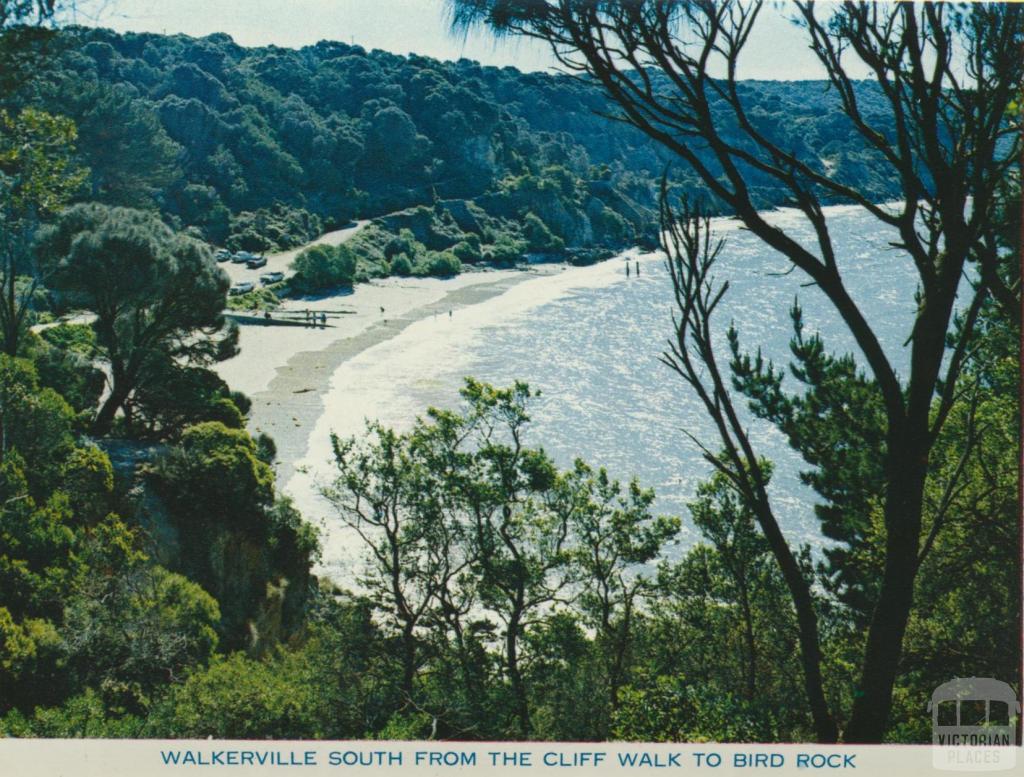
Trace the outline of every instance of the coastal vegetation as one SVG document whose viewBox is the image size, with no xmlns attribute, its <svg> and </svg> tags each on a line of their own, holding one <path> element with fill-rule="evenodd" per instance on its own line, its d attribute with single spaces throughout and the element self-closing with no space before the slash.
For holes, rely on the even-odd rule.
<svg viewBox="0 0 1024 777">
<path fill-rule="evenodd" d="M 296 247 L 351 220 L 404 212 L 379 223 L 393 235 L 408 227 L 430 251 L 447 251 L 475 235 L 497 263 L 518 260 L 524 252 L 561 254 L 564 248 L 626 248 L 638 242 L 656 243 L 657 182 L 673 157 L 635 128 L 603 118 L 614 107 L 595 82 L 484 66 L 465 60 L 447 63 L 327 41 L 299 49 L 243 48 L 221 33 L 201 39 L 66 27 L 42 38 L 36 30 L 8 31 L 8 49 L 35 56 L 33 77 L 3 89 L 0 105 L 12 113 L 27 105 L 69 119 L 77 129 L 76 154 L 88 176 L 76 198 L 113 205 L 156 209 L 174 227 L 231 250 L 270 251 Z M 843 172 L 879 201 L 898 194 L 894 179 L 872 163 L 872 149 L 855 131 L 822 82 L 744 82 L 740 88 L 751 103 L 751 119 L 820 167 Z M 769 176 L 759 176 L 750 183 L 757 208 L 787 204 L 791 195 Z M 670 176 L 683 191 L 704 190 L 694 174 L 674 166 Z M 882 94 L 868 88 L 863 100 L 871 116 L 887 111 Z"/>
<path fill-rule="evenodd" d="M 1018 154 L 1021 10 L 976 5 L 952 22 L 942 9 L 839 7 L 830 26 L 803 5 L 803 24 L 832 84 L 715 80 L 659 32 L 665 7 L 735 61 L 757 6 L 710 3 L 575 4 L 516 5 L 472 0 L 456 18 L 575 45 L 561 53 L 590 77 L 577 79 L 407 57 L 327 41 L 298 50 L 240 47 L 224 34 L 205 38 L 17 27 L 0 36 L 0 326 L 0 735 L 62 737 L 398 738 L 695 741 L 931 741 L 925 706 L 931 690 L 954 674 L 1020 680 L 1019 490 L 1020 195 Z M 238 330 L 225 319 L 229 287 L 209 244 L 259 251 L 298 246 L 358 215 L 372 222 L 344 246 L 313 245 L 297 254 L 290 289 L 311 295 L 384 275 L 448 277 L 473 264 L 513 265 L 529 253 L 585 262 L 619 247 L 660 239 L 673 280 L 675 315 L 664 371 L 699 396 L 719 435 L 701 444 L 714 473 L 695 490 L 685 516 L 657 516 L 651 488 L 581 459 L 560 467 L 530 429 L 536 391 L 466 379 L 458 408 L 430 408 L 405 432 L 370 423 L 354 438 L 333 438 L 333 478 L 322 494 L 366 556 L 358 579 L 317 579 L 318 534 L 276 485 L 274 440 L 246 430 L 251 403 L 211 369 L 237 352 Z M 711 232 L 712 212 L 730 212 L 825 292 L 864 355 L 830 351 L 832 331 L 810 332 L 794 302 L 790 364 L 771 364 L 744 339 L 743 322 L 719 329 L 715 259 L 730 247 Z M 830 241 L 824 204 L 851 201 L 899 231 L 905 256 L 920 272 L 909 375 L 898 376 L 851 296 Z M 787 544 L 771 496 L 772 462 L 758 455 L 744 412 L 773 425 L 803 461 L 826 551 Z M 975 48 L 977 84 L 951 89 L 952 68 L 925 71 L 902 58 L 942 46 L 948 34 Z M 815 226 L 815 252 L 760 217 L 761 207 L 792 204 Z M 873 59 L 883 77 L 870 85 L 848 79 L 829 42 Z M 619 37 L 639 60 L 626 72 L 595 30 Z M 52 6 L 0 3 L 2 26 Z M 700 535 L 685 551 L 675 547 L 684 521 Z M 901 36 L 902 45 L 874 47 L 875 35 Z"/>
<path fill-rule="evenodd" d="M 714 263 L 722 247 L 712 242 L 702 204 L 684 196 L 679 204 L 664 185 L 659 206 L 678 310 L 672 347 L 663 360 L 699 398 L 717 430 L 717 440 L 700 442 L 706 457 L 753 512 L 786 584 L 798 624 L 804 692 L 818 741 L 880 742 L 888 730 L 918 576 L 949 516 L 947 499 L 934 503 L 929 491 L 933 455 L 956 408 L 968 407 L 974 383 L 965 370 L 981 311 L 992 298 L 1019 335 L 1020 269 L 999 247 L 1000 194 L 1015 178 L 1019 197 L 1019 96 L 1024 67 L 1016 49 L 1024 39 L 1024 13 L 1002 4 L 978 4 L 963 13 L 932 4 L 845 3 L 822 11 L 814 2 L 794 2 L 793 14 L 855 134 L 869 146 L 871 167 L 898 175 L 900 195 L 889 207 L 854 172 L 831 169 L 757 121 L 754 104 L 743 91 L 736 72 L 763 7 L 760 2 L 578 3 L 568 0 L 511 6 L 502 0 L 453 0 L 456 27 L 477 24 L 546 41 L 562 65 L 599 82 L 618 108 L 617 118 L 647 135 L 691 171 L 755 235 L 826 296 L 835 315 L 834 327 L 853 337 L 863 358 L 829 352 L 825 334 L 805 334 L 798 302 L 792 307 L 795 392 L 782 386 L 788 372 L 741 347 L 742 322 L 729 328 L 730 359 L 720 363 L 714 344 L 712 317 L 728 286 L 714 283 Z M 835 599 L 847 607 L 862 630 L 853 696 L 848 705 L 828 699 L 822 622 L 813 581 L 779 527 L 776 504 L 767 490 L 769 476 L 737 408 L 743 405 L 778 428 L 812 469 L 803 476 L 821 500 L 816 512 L 824 534 L 840 543 L 824 567 Z M 901 376 L 880 341 L 878 327 L 855 301 L 822 206 L 836 196 L 847 198 L 900 237 L 894 243 L 917 273 L 916 317 L 907 338 L 909 369 Z M 762 179 L 783 187 L 815 238 L 810 246 L 762 218 L 752 186 Z M 857 68 L 864 67 L 885 108 L 874 111 Z M 951 493 L 962 486 L 963 472 L 953 472 L 942 487 Z M 842 423 L 842 434 L 822 433 L 828 423 Z M 658 90 L 654 78 L 671 80 L 672 91 Z M 967 456 L 973 439 L 961 440 Z M 1014 669 L 1005 678 L 1020 685 Z M 714 165 L 700 150 L 714 151 Z M 960 55 L 972 63 L 960 69 Z"/>
</svg>

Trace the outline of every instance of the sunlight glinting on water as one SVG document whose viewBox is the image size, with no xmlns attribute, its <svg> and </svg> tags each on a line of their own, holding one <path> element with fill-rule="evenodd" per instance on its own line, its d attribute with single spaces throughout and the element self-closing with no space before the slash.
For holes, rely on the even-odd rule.
<svg viewBox="0 0 1024 777">
<path fill-rule="evenodd" d="M 672 291 L 663 255 L 629 253 L 631 265 L 639 259 L 641 273 L 626 277 L 623 258 L 525 281 L 491 301 L 415 323 L 397 336 L 344 363 L 334 374 L 322 417 L 312 435 L 302 471 L 285 486 L 305 514 L 325 527 L 323 571 L 343 576 L 358 549 L 316 494 L 316 484 L 330 477 L 329 433 L 357 434 L 368 417 L 404 429 L 428 406 L 456 407 L 462 379 L 468 375 L 502 386 L 521 379 L 543 393 L 533 410 L 528 444 L 544 447 L 562 467 L 578 456 L 624 481 L 634 476 L 657 491 L 657 512 L 683 516 L 682 548 L 697 540 L 686 507 L 698 482 L 710 473 L 698 449 L 681 430 L 686 430 L 714 449 L 720 446 L 698 400 L 679 377 L 658 361 L 671 331 Z M 821 330 L 828 348 L 843 353 L 857 349 L 825 298 L 798 271 L 780 277 L 789 264 L 732 221 L 718 220 L 718 227 L 727 240 L 715 278 L 731 285 L 714 323 L 721 337 L 719 354 L 726 361 L 725 331 L 734 320 L 744 347 L 752 352 L 759 348 L 778 364 L 787 361 L 792 330 L 789 311 L 795 296 L 799 298 L 807 331 Z M 903 344 L 912 321 L 915 274 L 910 259 L 887 244 L 893 236 L 855 207 L 830 208 L 830 223 L 842 274 L 856 284 L 851 293 L 875 328 L 896 370 L 903 372 L 909 354 Z M 773 427 L 751 419 L 750 432 L 758 452 L 776 464 L 772 490 L 776 513 L 790 541 L 818 547 L 823 543 L 813 513 L 813 493 L 799 482 L 798 472 L 805 467 Z M 771 217 L 807 242 L 812 232 L 793 211 L 781 211 Z"/>
</svg>

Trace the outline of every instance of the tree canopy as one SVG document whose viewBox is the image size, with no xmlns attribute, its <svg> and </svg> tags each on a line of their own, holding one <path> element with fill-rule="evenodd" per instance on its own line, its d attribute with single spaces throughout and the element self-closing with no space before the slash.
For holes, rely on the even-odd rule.
<svg viewBox="0 0 1024 777">
<path fill-rule="evenodd" d="M 50 288 L 69 303 L 94 312 L 97 341 L 110 368 L 111 390 L 97 416 L 94 429 L 101 434 L 108 431 L 118 410 L 129 408 L 132 394 L 152 380 L 168 360 L 186 364 L 205 365 L 233 354 L 237 333 L 222 316 L 229 282 L 204 244 L 172 231 L 152 213 L 123 208 L 111 208 L 93 203 L 69 207 L 42 239 L 39 251 L 51 269 Z"/>
</svg>

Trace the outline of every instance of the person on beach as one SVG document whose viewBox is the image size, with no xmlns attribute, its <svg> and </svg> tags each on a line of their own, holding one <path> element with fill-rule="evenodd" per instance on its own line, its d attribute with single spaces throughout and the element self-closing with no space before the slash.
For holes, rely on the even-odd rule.
<svg viewBox="0 0 1024 777">
<path fill-rule="evenodd" d="M 640 269 L 639 262 L 638 259 L 635 263 L 636 274 L 639 278 L 640 274 Z"/>
<path fill-rule="evenodd" d="M 385 310 L 384 306 L 380 306 L 380 313 L 383 317 Z"/>
<path fill-rule="evenodd" d="M 449 319 L 451 320 L 453 313 L 453 312 L 450 308 L 449 313 Z"/>
<path fill-rule="evenodd" d="M 326 313 L 322 313 L 321 312 L 320 317 L 321 328 L 326 328 L 326 326 L 327 318 Z"/>
<path fill-rule="evenodd" d="M 626 264 L 626 275 L 628 279 L 630 276 L 630 265 L 627 259 Z"/>
</svg>

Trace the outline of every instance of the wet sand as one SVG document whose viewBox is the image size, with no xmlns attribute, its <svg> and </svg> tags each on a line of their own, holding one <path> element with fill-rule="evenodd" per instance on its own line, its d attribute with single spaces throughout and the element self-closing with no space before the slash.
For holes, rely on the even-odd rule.
<svg viewBox="0 0 1024 777">
<path fill-rule="evenodd" d="M 253 401 L 248 428 L 253 434 L 264 432 L 273 437 L 278 449 L 277 480 L 279 490 L 285 490 L 294 473 L 294 467 L 307 451 L 309 438 L 325 410 L 323 398 L 338 367 L 361 352 L 396 336 L 412 323 L 433 316 L 444 316 L 495 297 L 524 280 L 561 271 L 562 266 L 546 266 L 528 271 L 512 270 L 467 273 L 451 279 L 388 279 L 360 285 L 347 294 L 310 300 L 290 300 L 273 313 L 271 322 L 240 316 L 240 355 L 217 366 L 218 372 L 232 388 L 247 393 Z M 305 310 L 328 315 L 326 328 L 304 326 Z"/>
</svg>

